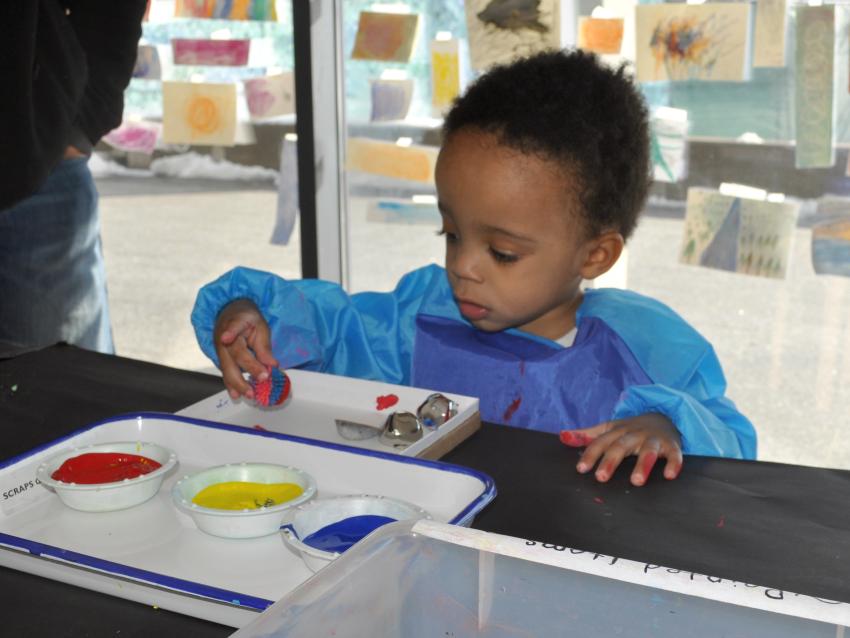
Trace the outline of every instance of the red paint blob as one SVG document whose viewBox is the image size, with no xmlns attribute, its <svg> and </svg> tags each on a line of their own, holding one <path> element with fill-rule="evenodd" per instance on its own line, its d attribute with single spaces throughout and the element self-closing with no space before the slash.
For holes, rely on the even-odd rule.
<svg viewBox="0 0 850 638">
<path fill-rule="evenodd" d="M 268 431 L 268 429 L 259 424 L 252 425 L 253 429 L 261 431 Z"/>
<path fill-rule="evenodd" d="M 78 456 L 68 459 L 51 475 L 53 479 L 67 483 L 86 484 L 94 484 L 115 482 L 138 477 L 149 473 L 159 468 L 161 464 L 154 460 L 143 456 L 125 453 L 85 453 Z"/>
<path fill-rule="evenodd" d="M 644 480 L 648 480 L 651 472 L 657 460 L 657 453 L 649 453 L 645 458 L 641 469 L 642 475 L 643 473 Z"/>
<path fill-rule="evenodd" d="M 508 406 L 503 415 L 503 421 L 509 421 L 520 406 L 522 400 L 521 396 L 513 400 L 509 406 Z"/>
<path fill-rule="evenodd" d="M 397 404 L 399 400 L 398 396 L 394 394 L 385 395 L 376 397 L 376 408 L 378 411 L 386 409 L 393 406 Z"/>
<path fill-rule="evenodd" d="M 561 442 L 566 445 L 572 447 L 585 447 L 590 443 L 591 439 L 588 435 L 569 430 L 562 430 L 559 435 Z"/>
<path fill-rule="evenodd" d="M 600 497 L 599 498 L 598 496 L 593 498 L 594 502 L 598 504 L 604 504 L 604 500 Z"/>
<path fill-rule="evenodd" d="M 716 525 L 717 528 L 723 528 L 725 524 L 725 515 L 721 515 Z"/>
</svg>

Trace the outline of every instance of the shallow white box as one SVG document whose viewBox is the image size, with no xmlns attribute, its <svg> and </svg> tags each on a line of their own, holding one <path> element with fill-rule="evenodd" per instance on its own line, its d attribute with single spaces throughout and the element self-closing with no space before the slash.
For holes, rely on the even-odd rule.
<svg viewBox="0 0 850 638">
<path fill-rule="evenodd" d="M 319 498 L 349 494 L 376 494 L 409 501 L 428 511 L 437 520 L 465 525 L 496 495 L 492 480 L 484 474 L 458 466 L 320 442 L 169 415 L 148 413 L 107 420 L 0 464 L 0 492 L 9 496 L 0 502 L 0 565 L 237 627 L 242 625 L 312 575 L 300 557 L 286 546 L 281 534 L 252 539 L 223 539 L 200 532 L 192 520 L 173 505 L 170 490 L 178 478 L 207 467 L 229 463 L 250 462 L 276 463 L 298 467 L 315 477 Z M 156 443 L 177 452 L 178 468 L 166 477 L 157 495 L 142 505 L 121 511 L 94 513 L 73 510 L 61 503 L 57 495 L 36 481 L 36 469 L 42 461 L 65 448 L 103 442 L 136 440 Z"/>
<path fill-rule="evenodd" d="M 427 521 L 399 522 L 383 527 L 260 615 L 255 621 L 233 634 L 234 638 L 363 638 L 427 638 L 438 636 L 501 638 L 615 636 L 666 638 L 726 637 L 747 638 L 843 638 L 850 621 L 850 605 L 663 567 Z"/>
</svg>

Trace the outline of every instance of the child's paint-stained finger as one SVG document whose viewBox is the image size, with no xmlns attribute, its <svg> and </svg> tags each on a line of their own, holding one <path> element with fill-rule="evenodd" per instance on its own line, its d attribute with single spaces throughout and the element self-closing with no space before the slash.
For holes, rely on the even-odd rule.
<svg viewBox="0 0 850 638">
<path fill-rule="evenodd" d="M 585 447 L 593 441 L 594 438 L 583 432 L 570 430 L 562 430 L 559 435 L 560 441 L 564 444 L 571 447 Z"/>
</svg>

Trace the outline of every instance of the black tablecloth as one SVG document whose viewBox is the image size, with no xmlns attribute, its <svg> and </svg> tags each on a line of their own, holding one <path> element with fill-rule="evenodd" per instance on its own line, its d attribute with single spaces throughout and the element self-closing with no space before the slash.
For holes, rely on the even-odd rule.
<svg viewBox="0 0 850 638">
<path fill-rule="evenodd" d="M 657 470 L 643 489 L 628 485 L 629 462 L 604 486 L 574 471 L 578 451 L 564 447 L 551 435 L 488 424 L 443 459 L 483 471 L 495 479 L 499 495 L 475 520 L 475 528 L 835 600 L 850 602 L 850 472 L 770 463 L 687 457 L 682 475 L 675 481 L 665 481 Z M 0 361 L 0 459 L 16 455 L 100 419 L 135 411 L 175 411 L 222 389 L 219 378 L 60 345 Z M 4 635 L 141 635 L 225 636 L 233 629 L 5 569 L 0 569 L 0 603 Z"/>
</svg>

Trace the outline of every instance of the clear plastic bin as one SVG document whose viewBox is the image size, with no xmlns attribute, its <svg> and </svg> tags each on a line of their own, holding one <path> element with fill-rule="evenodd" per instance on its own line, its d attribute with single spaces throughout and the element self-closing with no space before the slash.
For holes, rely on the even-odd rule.
<svg viewBox="0 0 850 638">
<path fill-rule="evenodd" d="M 844 626 L 850 624 L 850 605 L 629 561 L 427 521 L 386 525 L 372 534 L 233 635 L 240 638 L 278 637 L 295 638 L 397 637 L 417 638 L 481 636 L 489 638 L 548 636 L 732 637 L 807 638 L 844 636 Z"/>
</svg>

